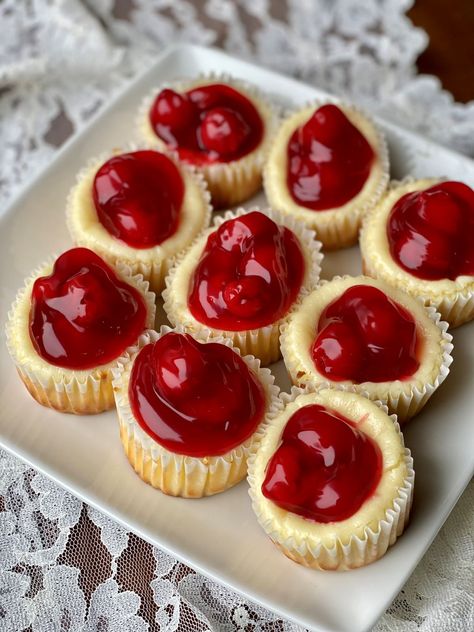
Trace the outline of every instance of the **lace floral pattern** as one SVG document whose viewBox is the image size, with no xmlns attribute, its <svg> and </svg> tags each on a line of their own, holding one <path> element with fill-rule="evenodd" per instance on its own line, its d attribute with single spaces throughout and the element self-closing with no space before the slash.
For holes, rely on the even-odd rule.
<svg viewBox="0 0 474 632">
<path fill-rule="evenodd" d="M 217 46 L 317 85 L 468 154 L 474 156 L 474 104 L 457 105 L 434 77 L 416 76 L 414 61 L 427 42 L 425 33 L 413 27 L 403 13 L 412 3 L 408 0 L 205 0 L 162 0 L 152 3 L 145 0 L 4 0 L 0 5 L 1 38 L 0 45 L 0 204 L 6 203 L 30 174 L 50 160 L 59 146 L 136 74 L 152 63 L 158 50 L 171 42 L 184 41 Z M 146 543 L 11 456 L 0 452 L 0 632 L 27 630 L 34 632 L 141 632 L 146 630 L 294 632 L 300 629 L 200 575 Z M 474 486 L 470 486 L 421 564 L 377 626 L 378 631 L 442 632 L 474 628 L 474 567 L 473 518 Z"/>
</svg>

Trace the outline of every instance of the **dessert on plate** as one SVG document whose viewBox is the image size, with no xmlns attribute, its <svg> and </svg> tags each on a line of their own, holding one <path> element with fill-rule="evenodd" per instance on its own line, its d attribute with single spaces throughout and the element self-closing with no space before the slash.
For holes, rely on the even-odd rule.
<svg viewBox="0 0 474 632">
<path fill-rule="evenodd" d="M 77 182 L 70 192 L 67 205 L 67 221 L 70 233 L 76 244 L 90 248 L 114 265 L 118 262 L 126 263 L 134 274 L 141 274 L 155 292 L 163 290 L 164 279 L 176 255 L 191 244 L 196 237 L 209 225 L 211 213 L 208 192 L 203 178 L 167 154 L 148 149 L 123 152 L 117 151 L 91 161 L 89 165 L 79 173 Z"/>
<path fill-rule="evenodd" d="M 167 287 L 163 294 L 165 311 L 171 323 L 183 325 L 191 332 L 208 332 L 229 337 L 244 355 L 249 353 L 259 357 L 264 365 L 279 359 L 279 327 L 299 298 L 315 286 L 319 276 L 321 258 L 320 243 L 315 240 L 314 233 L 296 221 L 269 210 L 248 211 L 240 209 L 234 213 L 229 213 L 215 219 L 215 223 L 175 264 L 166 280 Z"/>
<path fill-rule="evenodd" d="M 176 152 L 179 159 L 198 168 L 207 180 L 214 207 L 227 207 L 241 203 L 250 197 L 260 188 L 263 163 L 276 125 L 277 116 L 274 110 L 257 89 L 243 82 L 225 77 L 211 75 L 206 77 L 173 83 L 155 91 L 143 103 L 139 116 L 139 129 L 143 139 L 161 149 L 165 148 Z"/>
<path fill-rule="evenodd" d="M 250 450 L 259 440 L 265 417 L 278 403 L 278 389 L 269 370 L 260 368 L 260 362 L 252 356 L 242 357 L 229 340 L 221 338 L 197 338 L 179 328 L 174 330 L 164 325 L 159 332 L 151 331 L 141 336 L 138 346 L 126 354 L 115 371 L 114 390 L 119 420 L 121 441 L 131 465 L 144 481 L 170 495 L 194 498 L 215 494 L 226 490 L 244 478 L 247 471 L 247 457 Z"/>
<path fill-rule="evenodd" d="M 248 477 L 253 507 L 260 524 L 271 539 L 289 558 L 308 567 L 327 570 L 346 570 L 366 565 L 380 558 L 403 532 L 409 518 L 414 484 L 413 462 L 409 450 L 404 447 L 402 434 L 394 417 L 389 417 L 385 407 L 358 394 L 331 389 L 310 392 L 294 389 L 291 396 L 284 396 L 284 406 L 270 415 L 262 438 L 249 458 Z"/>
<path fill-rule="evenodd" d="M 429 179 L 409 179 L 392 185 L 386 195 L 367 217 L 361 232 L 360 245 L 365 273 L 401 288 L 414 296 L 421 297 L 427 305 L 435 307 L 441 314 L 442 318 L 455 327 L 474 318 L 474 190 L 467 185 L 460 182 Z"/>
<path fill-rule="evenodd" d="M 128 347 L 134 345 L 143 331 L 154 325 L 155 311 L 155 295 L 148 291 L 148 283 L 139 275 L 132 276 L 126 265 L 114 269 L 96 254 L 85 248 L 74 248 L 41 266 L 27 279 L 23 288 L 19 290 L 8 317 L 6 329 L 7 345 L 20 377 L 30 393 L 39 403 L 63 412 L 81 414 L 102 412 L 114 406 L 111 370 Z"/>
<path fill-rule="evenodd" d="M 307 106 L 293 113 L 281 123 L 270 149 L 264 172 L 264 188 L 270 206 L 283 213 L 297 218 L 316 231 L 318 237 L 327 249 L 341 248 L 356 243 L 363 215 L 377 203 L 387 185 L 388 179 L 388 153 L 384 137 L 372 121 L 354 107 L 342 104 L 325 103 Z"/>
<path fill-rule="evenodd" d="M 369 398 L 386 402 L 391 413 L 396 413 L 400 423 L 417 414 L 448 375 L 451 362 L 452 338 L 447 331 L 448 326 L 434 309 L 425 307 L 422 302 L 383 281 L 363 276 L 354 277 L 344 276 L 324 281 L 297 306 L 281 329 L 281 348 L 286 366 L 294 384 L 300 386 L 344 386 L 366 394 Z"/>
</svg>

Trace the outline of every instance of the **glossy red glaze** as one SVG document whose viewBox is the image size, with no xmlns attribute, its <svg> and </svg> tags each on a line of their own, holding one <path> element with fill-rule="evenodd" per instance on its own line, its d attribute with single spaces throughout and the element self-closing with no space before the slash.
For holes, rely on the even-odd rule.
<svg viewBox="0 0 474 632">
<path fill-rule="evenodd" d="M 237 353 L 225 345 L 216 343 L 199 343 L 189 335 L 171 332 L 141 350 L 133 365 L 129 389 L 129 396 L 134 416 L 145 432 L 161 445 L 172 452 L 197 457 L 220 455 L 225 454 L 245 441 L 252 435 L 263 418 L 266 406 L 266 398 L 263 386 Z"/>
<path fill-rule="evenodd" d="M 155 151 L 144 150 L 119 155 L 110 159 L 100 167 L 94 179 L 92 193 L 97 214 L 100 221 L 110 234 L 134 248 L 149 248 L 160 244 L 174 234 L 179 222 L 179 215 L 184 195 L 184 182 L 178 169 L 168 157 Z"/>
<path fill-rule="evenodd" d="M 319 320 L 316 339 L 311 348 L 311 354 L 318 371 L 332 380 L 338 381 L 349 380 L 359 383 L 367 381 L 378 382 L 409 379 L 417 370 L 420 364 L 417 358 L 418 340 L 416 324 L 412 316 L 402 307 L 377 288 L 366 285 L 355 285 L 346 290 L 341 296 L 326 307 Z"/>
<path fill-rule="evenodd" d="M 383 457 L 377 444 L 350 421 L 340 414 L 317 404 L 302 407 L 291 416 L 283 432 L 280 445 L 268 463 L 262 489 L 263 495 L 287 511 L 298 514 L 307 519 L 322 523 L 342 521 L 353 516 L 375 491 L 382 476 Z"/>
<path fill-rule="evenodd" d="M 107 363 L 119 357 L 128 346 L 134 344 L 145 327 L 147 312 L 145 301 L 136 289 L 119 279 L 111 267 L 93 252 L 85 248 L 74 248 L 62 254 L 56 261 L 51 275 L 38 278 L 32 288 L 29 330 L 32 342 L 39 355 L 51 364 L 70 369 L 90 369 Z"/>
<path fill-rule="evenodd" d="M 418 278 L 429 280 L 449 279 L 453 280 L 462 275 L 474 275 L 474 191 L 464 183 L 450 181 L 437 184 L 423 191 L 415 191 L 402 196 L 394 206 L 390 213 L 387 225 L 387 235 L 392 257 L 402 268 Z"/>
<path fill-rule="evenodd" d="M 233 88 L 223 84 L 212 84 L 195 88 L 183 93 L 177 93 L 169 89 L 162 90 L 156 98 L 149 112 L 149 119 L 155 133 L 170 147 L 177 151 L 181 159 L 196 165 L 217 162 L 229 162 L 243 157 L 255 149 L 261 142 L 264 130 L 264 124 L 258 111 L 248 98 Z"/>
<path fill-rule="evenodd" d="M 190 312 L 200 322 L 222 330 L 239 331 L 261 327 L 276 321 L 286 313 L 296 298 L 303 280 L 305 263 L 298 240 L 289 229 L 278 225 L 262 213 L 255 211 L 240 217 L 224 222 L 209 238 L 191 280 L 188 301 Z"/>
<path fill-rule="evenodd" d="M 306 123 L 295 130 L 288 143 L 287 156 L 288 160 L 287 175 L 287 184 L 291 195 L 296 203 L 309 209 L 317 211 L 340 207 L 348 202 L 361 191 L 369 175 L 375 156 L 372 148 L 365 138 L 337 106 L 330 104 L 319 107 Z"/>
</svg>

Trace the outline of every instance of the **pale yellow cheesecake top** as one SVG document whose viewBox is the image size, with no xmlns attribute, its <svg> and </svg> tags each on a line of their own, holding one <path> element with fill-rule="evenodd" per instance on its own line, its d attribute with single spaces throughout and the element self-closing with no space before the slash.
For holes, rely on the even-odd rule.
<svg viewBox="0 0 474 632">
<path fill-rule="evenodd" d="M 318 333 L 317 328 L 321 315 L 328 305 L 339 298 L 350 287 L 358 285 L 368 285 L 380 290 L 411 314 L 416 324 L 418 340 L 419 368 L 411 377 L 403 380 L 379 382 L 362 382 L 359 387 L 372 398 L 385 399 L 389 390 L 393 393 L 394 389 L 402 393 L 409 393 L 415 387 L 422 389 L 426 385 L 434 382 L 439 374 L 445 351 L 448 343 L 440 327 L 420 301 L 380 280 L 375 280 L 365 276 L 349 277 L 336 277 L 328 282 L 323 282 L 300 303 L 290 316 L 282 332 L 281 341 L 283 356 L 293 378 L 299 385 L 325 383 L 336 385 L 350 386 L 355 383 L 350 380 L 336 382 L 319 372 L 311 355 L 311 349 Z"/>
<path fill-rule="evenodd" d="M 184 184 L 184 195 L 179 215 L 179 223 L 176 231 L 160 244 L 147 248 L 133 248 L 111 234 L 99 220 L 92 195 L 94 178 L 98 170 L 106 160 L 125 152 L 118 150 L 110 155 L 93 160 L 78 176 L 78 181 L 71 191 L 68 199 L 67 216 L 68 227 L 74 239 L 77 243 L 108 255 L 115 259 L 150 264 L 158 260 L 165 260 L 174 256 L 192 243 L 192 242 L 209 223 L 211 212 L 208 193 L 203 180 L 189 168 L 175 163 L 179 170 Z"/>
<path fill-rule="evenodd" d="M 412 294 L 436 298 L 453 297 L 461 293 L 474 293 L 474 275 L 461 275 L 454 279 L 426 280 L 413 275 L 398 265 L 391 255 L 387 232 L 387 223 L 390 212 L 399 199 L 409 193 L 416 191 L 422 191 L 442 181 L 440 179 L 427 179 L 411 180 L 393 184 L 377 206 L 369 213 L 364 221 L 360 237 L 360 244 L 362 257 L 371 275 L 375 275 L 394 285 L 406 290 Z"/>
<path fill-rule="evenodd" d="M 314 240 L 314 233 L 296 225 L 292 222 L 288 223 L 280 215 L 269 210 L 253 209 L 241 209 L 223 218 L 216 219 L 216 224 L 207 230 L 191 247 L 171 271 L 167 281 L 167 288 L 164 294 L 165 302 L 165 308 L 172 323 L 185 323 L 194 331 L 198 331 L 203 325 L 194 316 L 191 312 L 188 305 L 188 297 L 190 285 L 195 271 L 207 242 L 209 235 L 216 231 L 224 219 L 231 219 L 255 210 L 263 212 L 277 223 L 284 222 L 294 231 L 299 242 L 305 263 L 305 270 L 301 288 L 314 286 L 319 276 L 319 264 L 321 257 L 319 250 L 320 244 Z"/>
<path fill-rule="evenodd" d="M 373 123 L 360 112 L 352 107 L 336 104 L 342 111 L 353 125 L 362 133 L 371 147 L 375 156 L 370 173 L 364 185 L 358 194 L 345 204 L 333 209 L 315 211 L 298 204 L 292 197 L 287 185 L 288 158 L 287 151 L 289 141 L 295 130 L 305 124 L 318 107 L 314 105 L 308 106 L 294 113 L 282 123 L 271 146 L 264 173 L 264 185 L 270 204 L 283 212 L 290 213 L 307 223 L 329 224 L 334 221 L 335 215 L 349 215 L 355 212 L 359 213 L 363 212 L 377 201 L 385 188 L 388 180 L 388 163 L 386 146 L 382 136 Z"/>
<path fill-rule="evenodd" d="M 401 488 L 405 486 L 409 475 L 409 469 L 402 437 L 398 427 L 382 408 L 375 403 L 357 394 L 329 389 L 318 392 L 302 394 L 287 404 L 282 412 L 271 421 L 249 468 L 249 479 L 254 506 L 260 521 L 276 540 L 282 542 L 291 538 L 297 547 L 301 542 L 315 546 L 321 544 L 329 548 L 334 547 L 337 542 L 347 543 L 353 536 L 363 538 L 368 527 L 376 533 L 380 523 L 385 518 L 387 510 L 392 508 Z M 381 478 L 375 491 L 351 517 L 337 522 L 322 523 L 307 519 L 295 513 L 285 510 L 263 495 L 261 488 L 264 480 L 267 465 L 280 444 L 282 433 L 291 416 L 301 408 L 311 404 L 319 404 L 342 415 L 355 424 L 357 429 L 363 432 L 374 440 L 381 451 L 383 460 Z"/>
<path fill-rule="evenodd" d="M 27 279 L 23 288 L 19 290 L 10 312 L 6 328 L 6 332 L 9 350 L 17 366 L 25 368 L 45 385 L 52 378 L 54 382 L 67 384 L 74 380 L 80 383 L 84 382 L 90 377 L 99 379 L 107 374 L 112 367 L 116 366 L 116 360 L 91 369 L 83 370 L 71 369 L 53 365 L 39 355 L 32 343 L 29 331 L 32 289 L 37 278 L 49 275 L 53 269 L 53 262 L 52 260 L 36 270 L 32 276 Z M 147 310 L 147 315 L 145 327 L 153 327 L 155 318 L 155 295 L 148 290 L 148 283 L 144 282 L 141 276 L 130 276 L 115 268 L 115 272 L 120 279 L 128 283 L 142 294 Z"/>
<path fill-rule="evenodd" d="M 181 93 L 203 86 L 207 86 L 215 84 L 224 84 L 229 86 L 244 95 L 252 104 L 259 114 L 263 124 L 263 134 L 260 142 L 257 147 L 237 160 L 229 162 L 219 162 L 200 165 L 204 170 L 214 170 L 226 165 L 231 167 L 233 163 L 238 163 L 242 166 L 248 165 L 249 169 L 254 167 L 254 161 L 257 155 L 262 156 L 266 155 L 274 135 L 277 119 L 275 110 L 267 103 L 258 90 L 249 84 L 230 78 L 211 75 L 207 77 L 202 77 L 192 80 L 182 80 L 162 87 L 170 88 Z M 167 145 L 154 131 L 149 118 L 149 112 L 154 100 L 160 92 L 159 86 L 144 101 L 140 109 L 138 121 L 138 131 L 145 142 L 162 150 L 168 149 Z"/>
</svg>

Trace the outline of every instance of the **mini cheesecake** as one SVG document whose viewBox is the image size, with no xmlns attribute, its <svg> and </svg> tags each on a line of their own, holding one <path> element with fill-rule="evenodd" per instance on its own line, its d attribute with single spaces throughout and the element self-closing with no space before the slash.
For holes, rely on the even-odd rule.
<svg viewBox="0 0 474 632">
<path fill-rule="evenodd" d="M 251 197 L 261 186 L 262 168 L 276 124 L 277 117 L 274 110 L 257 90 L 242 82 L 212 76 L 173 84 L 159 90 L 155 90 L 152 96 L 146 99 L 139 113 L 139 129 L 143 139 L 161 149 L 173 150 L 181 160 L 199 169 L 207 181 L 214 206 L 222 208 L 239 204 Z"/>
<path fill-rule="evenodd" d="M 139 276 L 132 276 L 125 266 L 113 269 L 95 253 L 85 248 L 74 248 L 62 254 L 54 261 L 41 266 L 26 282 L 24 288 L 19 291 L 9 314 L 6 331 L 8 349 L 20 376 L 31 395 L 41 404 L 65 412 L 80 414 L 101 412 L 114 406 L 111 370 L 128 347 L 135 345 L 143 331 L 154 324 L 155 312 L 155 295 L 148 291 L 148 284 Z"/>
<path fill-rule="evenodd" d="M 265 417 L 277 404 L 278 389 L 269 370 L 260 368 L 260 362 L 251 356 L 242 357 L 229 341 L 221 338 L 198 339 L 181 329 L 172 330 L 164 325 L 159 334 L 151 330 L 141 337 L 138 347 L 125 355 L 115 373 L 114 388 L 122 443 L 131 465 L 144 481 L 170 495 L 195 498 L 219 493 L 236 484 L 245 477 L 247 470 L 247 455 L 259 440 Z"/>
<path fill-rule="evenodd" d="M 324 570 L 347 570 L 366 565 L 380 558 L 403 532 L 409 518 L 414 484 L 413 462 L 409 450 L 404 447 L 403 437 L 395 420 L 387 415 L 386 408 L 357 394 L 329 389 L 309 393 L 296 389 L 284 399 L 284 407 L 270 416 L 263 437 L 249 460 L 248 478 L 253 507 L 260 524 L 271 539 L 290 559 L 308 567 Z"/>
<path fill-rule="evenodd" d="M 149 282 L 152 289 L 158 293 L 163 289 L 164 279 L 177 254 L 189 246 L 198 235 L 209 225 L 211 213 L 210 198 L 205 182 L 200 176 L 168 155 L 154 150 L 147 149 L 113 153 L 91 161 L 89 165 L 79 173 L 77 183 L 70 192 L 67 207 L 67 222 L 70 233 L 76 244 L 90 248 L 114 265 L 118 262 L 126 263 L 134 274 L 140 274 Z"/>
<path fill-rule="evenodd" d="M 435 307 L 452 327 L 456 327 L 474 318 L 474 190 L 460 182 L 423 179 L 394 183 L 380 203 L 367 217 L 361 235 L 360 244 L 364 269 L 367 274 L 385 281 L 423 299 L 426 304 Z"/>
<path fill-rule="evenodd" d="M 384 138 L 373 122 L 355 108 L 340 104 L 328 103 L 303 107 L 283 121 L 272 144 L 264 172 L 264 186 L 267 198 L 271 207 L 304 222 L 309 227 L 314 230 L 326 249 L 342 248 L 356 242 L 360 225 L 364 214 L 377 203 L 386 187 L 388 180 L 388 153 Z"/>
<path fill-rule="evenodd" d="M 323 282 L 298 305 L 282 328 L 281 345 L 284 361 L 294 384 L 300 386 L 310 385 L 314 387 L 343 385 L 368 395 L 372 399 L 386 401 L 390 412 L 397 413 L 400 423 L 417 414 L 448 375 L 451 362 L 452 338 L 447 332 L 447 323 L 440 321 L 439 315 L 433 308 L 427 309 L 420 301 L 385 283 L 364 276 L 354 277 L 346 276 Z"/>
<path fill-rule="evenodd" d="M 183 325 L 191 332 L 210 332 L 230 338 L 243 354 L 249 353 L 260 358 L 263 364 L 267 364 L 279 359 L 279 326 L 302 295 L 315 286 L 319 276 L 321 256 L 320 245 L 314 238 L 314 234 L 296 222 L 269 211 L 241 209 L 216 219 L 215 226 L 194 244 L 176 264 L 166 280 L 167 288 L 163 294 L 165 311 L 171 323 Z"/>
</svg>

